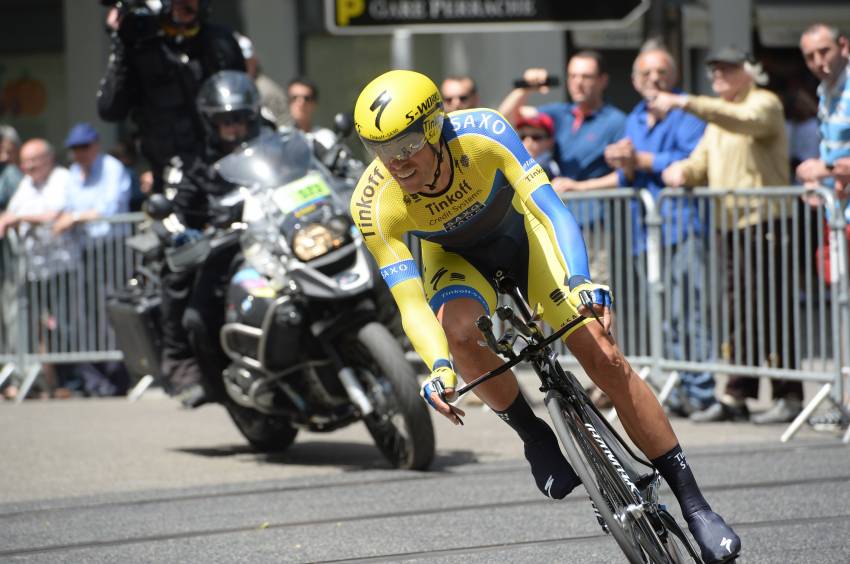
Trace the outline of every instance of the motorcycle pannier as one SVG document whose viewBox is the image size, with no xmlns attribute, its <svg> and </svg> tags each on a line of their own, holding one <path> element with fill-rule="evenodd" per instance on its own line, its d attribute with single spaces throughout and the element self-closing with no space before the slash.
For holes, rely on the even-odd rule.
<svg viewBox="0 0 850 564">
<path fill-rule="evenodd" d="M 161 380 L 161 343 L 158 328 L 160 321 L 160 298 L 157 292 L 137 290 L 126 290 L 109 298 L 107 302 L 107 316 L 116 336 L 118 348 L 123 352 L 125 365 L 133 378 L 140 378 L 146 375 L 152 375 L 156 380 Z"/>
</svg>

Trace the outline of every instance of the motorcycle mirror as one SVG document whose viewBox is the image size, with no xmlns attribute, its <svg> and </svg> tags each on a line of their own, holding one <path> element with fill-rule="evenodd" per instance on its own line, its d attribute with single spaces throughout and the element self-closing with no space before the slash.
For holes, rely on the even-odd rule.
<svg viewBox="0 0 850 564">
<path fill-rule="evenodd" d="M 157 193 L 150 196 L 144 204 L 144 212 L 150 217 L 155 220 L 161 221 L 170 215 L 173 211 L 173 203 L 162 194 Z"/>
<path fill-rule="evenodd" d="M 333 129 L 336 134 L 341 137 L 347 137 L 353 132 L 353 117 L 351 112 L 339 112 L 334 117 L 334 125 Z"/>
</svg>

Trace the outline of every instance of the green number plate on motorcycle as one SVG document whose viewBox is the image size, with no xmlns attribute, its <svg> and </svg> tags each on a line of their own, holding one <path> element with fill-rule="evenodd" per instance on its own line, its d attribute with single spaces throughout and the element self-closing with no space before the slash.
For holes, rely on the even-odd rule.
<svg viewBox="0 0 850 564">
<path fill-rule="evenodd" d="M 308 175 L 298 180 L 280 187 L 275 190 L 273 197 L 274 202 L 283 213 L 289 213 L 299 208 L 324 198 L 332 193 L 322 177 L 317 175 Z"/>
</svg>

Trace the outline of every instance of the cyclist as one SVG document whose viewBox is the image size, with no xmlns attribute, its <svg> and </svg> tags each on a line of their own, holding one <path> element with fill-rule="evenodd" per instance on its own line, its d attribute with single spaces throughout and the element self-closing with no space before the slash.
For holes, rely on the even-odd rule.
<svg viewBox="0 0 850 564">
<path fill-rule="evenodd" d="M 447 403 L 454 395 L 458 374 L 469 380 L 502 364 L 498 356 L 478 344 L 480 335 L 473 321 L 496 308 L 497 294 L 490 281 L 497 270 L 514 277 L 532 304 L 542 304 L 542 319 L 554 327 L 570 326 L 564 341 L 594 382 L 611 397 L 630 437 L 657 467 L 676 495 L 684 516 L 707 562 L 731 561 L 740 552 L 740 539 L 704 499 L 664 412 L 646 384 L 633 371 L 608 332 L 612 320 L 610 289 L 589 279 L 586 249 L 576 222 L 551 187 L 549 180 L 503 116 L 491 109 L 471 109 L 445 114 L 439 89 L 428 77 L 414 71 L 396 70 L 378 76 L 361 91 L 355 106 L 355 127 L 360 139 L 376 157 L 363 174 L 351 199 L 351 212 L 399 307 L 407 336 L 432 372 L 421 391 L 426 402 L 456 424 L 462 424 L 463 411 Z M 508 373 L 476 387 L 474 392 L 520 435 L 536 486 L 548 497 L 562 499 L 581 482 L 564 457 L 552 429 L 535 415 L 519 390 L 514 374 Z M 409 233 L 421 239 L 422 275 L 405 240 Z"/>
</svg>

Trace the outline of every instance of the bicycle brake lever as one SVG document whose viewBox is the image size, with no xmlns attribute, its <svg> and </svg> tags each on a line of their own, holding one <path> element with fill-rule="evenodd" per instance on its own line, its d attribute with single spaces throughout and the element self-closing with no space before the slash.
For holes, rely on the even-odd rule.
<svg viewBox="0 0 850 564">
<path fill-rule="evenodd" d="M 495 352 L 499 351 L 498 343 L 492 330 L 493 324 L 491 319 L 485 315 L 481 315 L 476 322 L 476 326 L 485 338 L 488 347 Z"/>
</svg>

